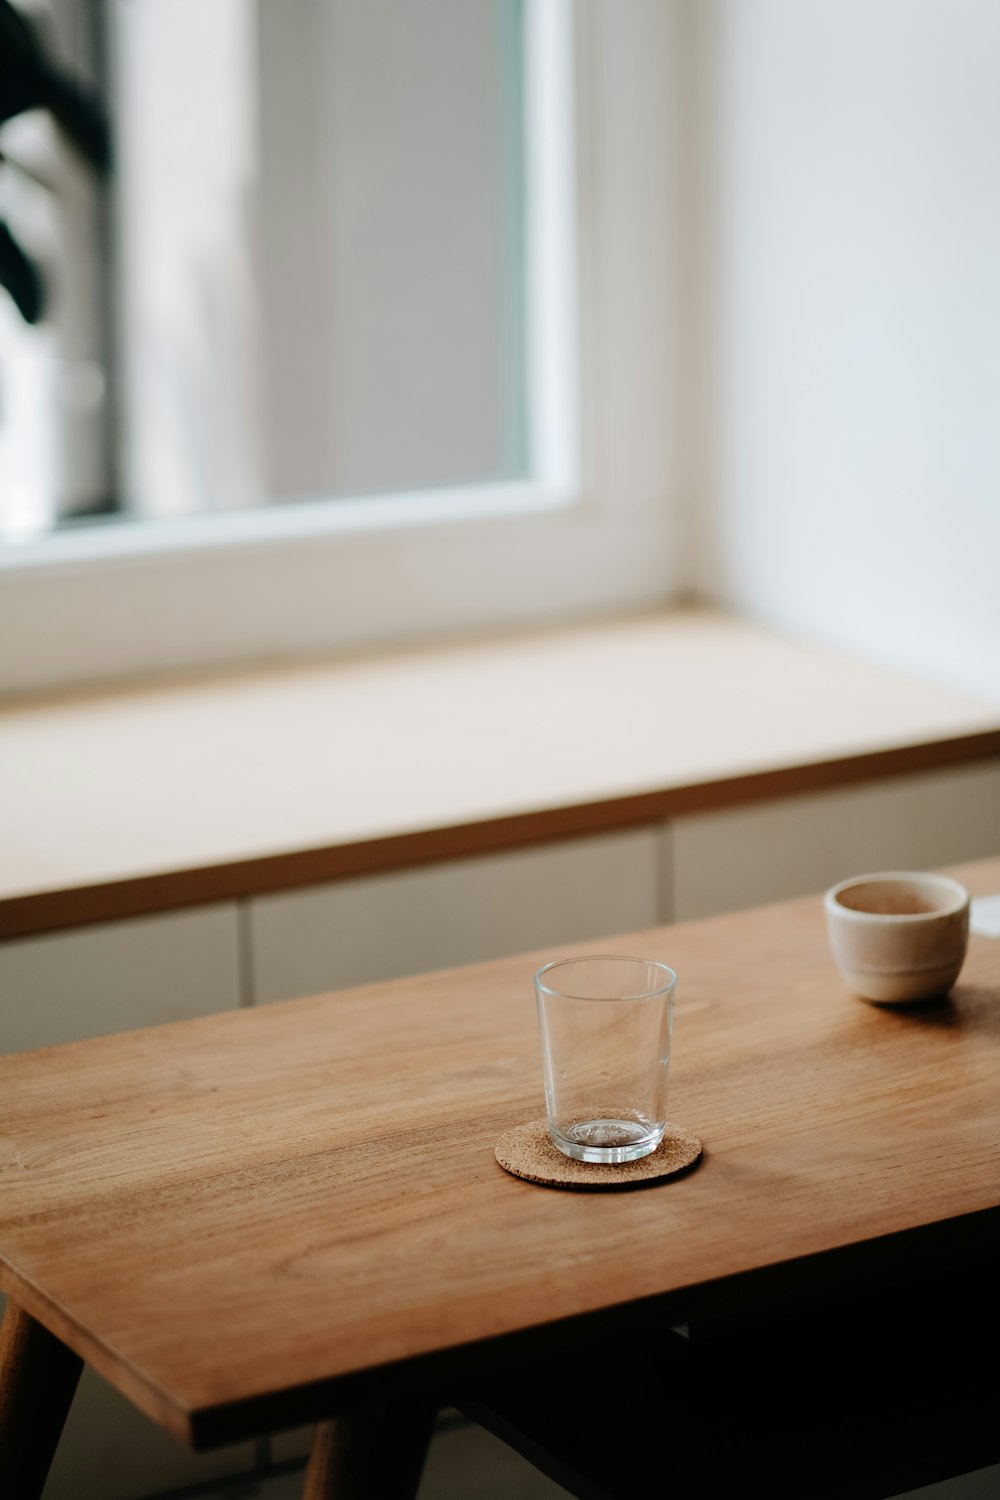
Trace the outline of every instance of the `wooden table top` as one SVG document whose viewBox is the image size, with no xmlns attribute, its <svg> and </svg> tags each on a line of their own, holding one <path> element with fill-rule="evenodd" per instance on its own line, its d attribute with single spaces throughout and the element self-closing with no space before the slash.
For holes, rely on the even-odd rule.
<svg viewBox="0 0 1000 1500">
<path fill-rule="evenodd" d="M 702 1136 L 707 1155 L 691 1175 L 636 1192 L 591 1195 L 547 1190 L 505 1175 L 492 1156 L 498 1133 L 544 1111 L 531 973 L 549 952 L 0 1059 L 0 1285 L 154 1418 L 200 1446 L 329 1413 L 395 1375 L 474 1372 L 481 1357 L 542 1329 L 553 1348 L 603 1309 L 653 1315 L 772 1268 L 818 1267 L 889 1244 L 902 1271 L 908 1244 L 946 1251 L 974 1225 L 1000 1243 L 1000 941 L 973 936 L 966 965 L 950 1000 L 907 1013 L 870 1007 L 844 990 L 828 958 L 821 901 L 816 897 L 620 938 L 608 947 L 669 961 L 680 974 L 669 1115 Z M 956 869 L 975 895 L 1000 890 L 1000 859 Z"/>
</svg>

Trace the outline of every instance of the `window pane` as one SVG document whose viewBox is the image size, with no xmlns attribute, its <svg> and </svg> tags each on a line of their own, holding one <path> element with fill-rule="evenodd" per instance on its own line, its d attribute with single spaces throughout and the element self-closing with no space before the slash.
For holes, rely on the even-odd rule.
<svg viewBox="0 0 1000 1500">
<path fill-rule="evenodd" d="M 525 471 L 522 356 L 521 27 L 517 0 L 244 0 L 133 0 L 122 8 L 121 77 L 129 158 L 123 164 L 123 217 L 130 296 L 127 321 L 134 441 L 130 491 L 136 510 L 149 513 L 236 508 L 250 503 L 413 489 L 518 476 Z M 184 108 L 178 111 L 178 79 L 184 79 Z"/>
<path fill-rule="evenodd" d="M 101 97 L 101 21 L 97 0 L 35 0 L 18 6 L 21 16 L 7 12 L 0 37 L 0 537 L 44 531 L 56 516 L 104 513 L 115 504 L 107 426 L 109 406 L 104 358 L 109 339 L 107 235 L 102 165 L 106 165 L 106 133 L 96 127 L 86 104 L 80 104 L 78 90 Z M 50 100 L 51 108 L 36 107 L 40 95 Z M 46 76 L 46 58 L 57 66 Z"/>
<path fill-rule="evenodd" d="M 268 432 L 265 471 L 270 496 L 405 489 L 521 474 L 525 465 L 520 408 L 519 47 L 518 7 L 509 0 L 358 0 L 332 5 L 308 0 L 269 0 L 259 11 L 261 273 L 263 322 L 263 390 Z"/>
<path fill-rule="evenodd" d="M 116 161 L 111 191 L 114 227 L 102 257 L 116 326 L 94 367 L 108 371 L 115 422 L 107 471 L 119 476 L 107 507 L 135 517 L 201 513 L 286 501 L 438 487 L 525 477 L 528 469 L 525 413 L 522 0 L 133 0 L 97 1 L 107 24 Z M 10 413 L 33 401 L 34 427 L 51 435 L 66 419 L 35 373 L 66 309 L 56 286 L 49 325 L 11 331 L 0 343 L 0 371 Z M 17 499 L 22 531 L 66 518 L 41 463 L 25 525 L 26 463 L 19 458 L 18 486 L 0 481 L 0 531 Z M 18 315 L 5 304 L 0 332 Z"/>
</svg>

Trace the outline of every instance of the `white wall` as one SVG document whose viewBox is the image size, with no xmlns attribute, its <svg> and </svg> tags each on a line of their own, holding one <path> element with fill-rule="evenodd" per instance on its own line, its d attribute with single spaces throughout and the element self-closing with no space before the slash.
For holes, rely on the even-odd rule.
<svg viewBox="0 0 1000 1500">
<path fill-rule="evenodd" d="M 699 188 L 708 212 L 699 232 L 710 318 L 706 463 L 698 512 L 698 582 L 710 595 L 795 632 L 970 691 L 1000 698 L 1000 5 L 985 0 L 695 0 L 705 93 Z"/>
</svg>

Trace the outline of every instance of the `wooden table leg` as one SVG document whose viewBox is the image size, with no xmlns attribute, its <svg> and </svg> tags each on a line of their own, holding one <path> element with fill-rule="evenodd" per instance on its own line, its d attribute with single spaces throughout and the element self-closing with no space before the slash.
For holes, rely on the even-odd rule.
<svg viewBox="0 0 1000 1500">
<path fill-rule="evenodd" d="M 8 1302 L 0 1336 L 0 1494 L 7 1500 L 39 1500 L 83 1366 L 80 1358 L 13 1302 Z"/>
<path fill-rule="evenodd" d="M 437 1404 L 400 1403 L 368 1408 L 321 1423 L 317 1427 L 306 1474 L 303 1500 L 391 1500 L 415 1500 L 437 1413 Z"/>
</svg>

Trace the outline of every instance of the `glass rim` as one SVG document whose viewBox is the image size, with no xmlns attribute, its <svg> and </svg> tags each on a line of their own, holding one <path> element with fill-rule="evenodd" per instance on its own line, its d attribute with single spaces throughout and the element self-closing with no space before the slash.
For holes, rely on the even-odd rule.
<svg viewBox="0 0 1000 1500">
<path fill-rule="evenodd" d="M 534 974 L 534 983 L 537 992 L 557 998 L 587 1002 L 610 1003 L 651 999 L 672 992 L 676 986 L 677 976 L 674 970 L 661 961 L 620 954 L 601 954 L 577 956 L 554 960 L 540 967 Z M 613 996 L 586 994 L 555 988 L 544 981 L 543 977 L 555 970 L 578 965 L 597 962 L 639 965 L 659 971 L 664 977 L 662 984 L 638 990 L 634 993 Z"/>
</svg>

